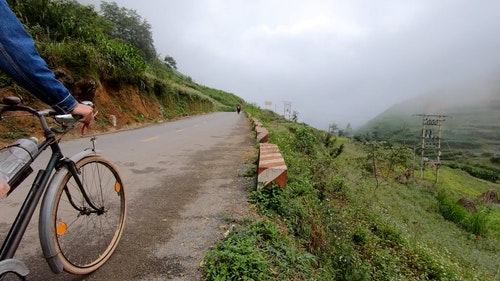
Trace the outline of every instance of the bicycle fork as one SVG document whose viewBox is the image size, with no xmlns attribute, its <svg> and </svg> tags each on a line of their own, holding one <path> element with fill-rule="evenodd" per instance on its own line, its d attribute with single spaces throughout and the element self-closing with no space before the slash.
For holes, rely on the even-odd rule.
<svg viewBox="0 0 500 281">
<path fill-rule="evenodd" d="M 79 211 L 81 215 L 89 215 L 93 213 L 100 215 L 104 213 L 104 207 L 97 207 L 88 196 L 87 192 L 85 190 L 82 182 L 80 178 L 81 172 L 76 166 L 76 163 L 71 160 L 66 158 L 67 159 L 63 159 L 63 162 L 66 166 L 72 175 L 82 195 L 87 203 L 91 208 L 84 207 L 80 207 L 75 204 L 69 191 L 66 186 L 64 190 L 70 203 L 75 209 Z"/>
</svg>

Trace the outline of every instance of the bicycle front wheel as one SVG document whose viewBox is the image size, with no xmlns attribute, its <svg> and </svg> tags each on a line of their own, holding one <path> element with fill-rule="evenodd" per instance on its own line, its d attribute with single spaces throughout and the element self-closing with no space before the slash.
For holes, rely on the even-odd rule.
<svg viewBox="0 0 500 281">
<path fill-rule="evenodd" d="M 126 212 L 126 204 L 123 184 L 116 168 L 109 160 L 98 155 L 91 155 L 76 162 L 76 166 L 80 173 L 78 177 L 83 187 L 83 193 L 72 174 L 67 170 L 61 181 L 57 183 L 58 187 L 56 195 L 45 199 L 53 202 L 45 202 L 48 209 L 41 212 L 48 212 L 48 225 L 39 227 L 46 239 L 41 239 L 43 249 L 52 247 L 51 251 L 57 255 L 57 260 L 62 266 L 65 271 L 75 274 L 87 274 L 93 272 L 105 263 L 114 251 L 123 231 Z M 51 243 L 44 247 L 44 243 Z"/>
</svg>

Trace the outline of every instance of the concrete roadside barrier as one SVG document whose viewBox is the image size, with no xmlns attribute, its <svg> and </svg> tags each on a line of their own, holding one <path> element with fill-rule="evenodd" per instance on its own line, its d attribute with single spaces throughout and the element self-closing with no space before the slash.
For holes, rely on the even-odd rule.
<svg viewBox="0 0 500 281">
<path fill-rule="evenodd" d="M 261 126 L 256 126 L 255 128 L 257 141 L 260 143 L 267 143 L 269 139 L 269 133 L 267 129 Z"/>
<path fill-rule="evenodd" d="M 252 120 L 254 124 L 255 127 L 260 126 L 262 127 L 263 126 L 261 122 L 257 119 L 256 118 L 252 118 Z"/>
<path fill-rule="evenodd" d="M 261 189 L 265 188 L 274 183 L 281 187 L 285 187 L 287 179 L 287 167 L 277 145 L 268 143 L 261 143 L 260 146 L 259 158 L 258 171 L 258 184 L 257 188 Z"/>
<path fill-rule="evenodd" d="M 269 138 L 269 132 L 257 118 L 251 118 L 252 121 L 256 132 L 256 138 L 258 143 L 263 143 L 268 142 Z"/>
</svg>

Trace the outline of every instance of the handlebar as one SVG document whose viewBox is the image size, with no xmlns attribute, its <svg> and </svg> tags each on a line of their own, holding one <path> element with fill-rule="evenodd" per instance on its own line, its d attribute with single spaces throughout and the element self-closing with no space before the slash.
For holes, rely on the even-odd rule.
<svg viewBox="0 0 500 281">
<path fill-rule="evenodd" d="M 32 108 L 28 106 L 21 105 L 21 99 L 18 97 L 9 96 L 2 99 L 2 104 L 0 104 L 0 119 L 3 119 L 3 112 L 14 111 L 22 111 L 27 112 L 37 117 L 40 121 L 42 127 L 46 135 L 53 133 L 63 134 L 69 131 L 74 128 L 82 116 L 78 115 L 66 114 L 58 114 L 53 110 L 49 109 L 41 110 L 37 110 Z M 49 126 L 46 120 L 46 117 L 52 117 L 55 122 L 60 128 L 53 127 Z M 91 106 L 93 106 L 93 103 L 89 101 L 86 101 L 81 103 Z"/>
</svg>

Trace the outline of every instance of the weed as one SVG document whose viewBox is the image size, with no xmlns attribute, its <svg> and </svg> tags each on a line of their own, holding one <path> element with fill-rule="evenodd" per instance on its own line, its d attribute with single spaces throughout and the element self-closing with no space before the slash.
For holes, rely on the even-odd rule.
<svg viewBox="0 0 500 281">
<path fill-rule="evenodd" d="M 267 215 L 272 215 L 272 212 L 280 212 L 282 207 L 282 199 L 278 196 L 282 191 L 282 189 L 276 188 L 269 188 L 257 190 L 249 194 L 248 197 L 250 202 L 256 204 L 259 208 L 260 211 Z"/>
<path fill-rule="evenodd" d="M 310 275 L 308 270 L 311 270 L 315 261 L 315 257 L 302 251 L 295 249 L 288 238 L 282 234 L 281 230 L 271 221 L 258 220 L 246 226 L 239 226 L 223 241 L 218 243 L 216 249 L 209 251 L 205 257 L 203 263 L 205 271 L 204 280 L 279 280 L 302 279 Z"/>
<path fill-rule="evenodd" d="M 1 132 L 0 137 L 7 139 L 18 139 L 29 136 L 29 132 L 25 130 L 17 130 L 17 131 L 2 133 Z"/>
</svg>

